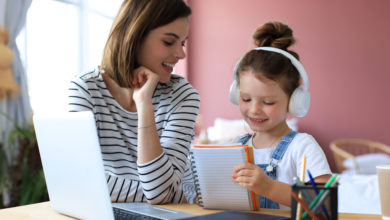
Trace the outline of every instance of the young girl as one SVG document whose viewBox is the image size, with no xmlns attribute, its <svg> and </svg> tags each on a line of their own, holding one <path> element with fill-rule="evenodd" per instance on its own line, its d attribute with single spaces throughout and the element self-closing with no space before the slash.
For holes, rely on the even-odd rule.
<svg viewBox="0 0 390 220">
<path fill-rule="evenodd" d="M 316 182 L 325 182 L 329 179 L 331 172 L 323 151 L 314 138 L 306 133 L 298 133 L 290 129 L 286 122 L 288 113 L 300 117 L 305 115 L 309 107 L 310 99 L 307 89 L 307 77 L 296 53 L 287 49 L 295 42 L 292 34 L 292 30 L 286 25 L 279 22 L 271 22 L 265 24 L 257 29 L 253 37 L 258 47 L 248 52 L 238 63 L 235 70 L 235 80 L 231 92 L 231 100 L 239 105 L 241 115 L 255 133 L 242 136 L 237 141 L 254 147 L 255 164 L 244 163 L 235 166 L 232 176 L 233 180 L 242 186 L 260 195 L 260 206 L 264 208 L 284 208 L 291 206 L 291 186 L 294 177 L 299 176 L 303 156 L 306 156 L 306 169 L 310 171 Z M 302 77 L 303 88 L 298 88 Z M 306 174 L 305 182 L 310 181 Z"/>
<path fill-rule="evenodd" d="M 185 170 L 188 164 L 187 159 L 191 142 L 194 136 L 194 126 L 199 107 L 199 94 L 183 77 L 171 73 L 177 62 L 185 57 L 184 47 L 188 34 L 191 9 L 181 0 L 125 0 L 122 5 L 114 22 L 104 50 L 101 66 L 92 72 L 78 75 L 71 82 L 69 100 L 70 111 L 92 111 L 95 116 L 109 190 L 112 202 L 180 203 L 184 200 L 183 189 L 181 185 Z"/>
</svg>

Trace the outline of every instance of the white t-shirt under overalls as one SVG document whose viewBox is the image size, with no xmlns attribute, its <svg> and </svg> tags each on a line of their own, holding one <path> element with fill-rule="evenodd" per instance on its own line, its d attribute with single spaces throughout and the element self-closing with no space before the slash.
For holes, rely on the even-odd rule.
<svg viewBox="0 0 390 220">
<path fill-rule="evenodd" d="M 310 170 L 311 173 L 315 179 L 315 177 L 327 174 L 331 174 L 331 171 L 325 155 L 321 147 L 312 136 L 306 133 L 298 133 L 289 145 L 285 152 L 283 156 L 279 161 L 277 167 L 277 180 L 288 184 L 292 185 L 294 177 L 300 176 L 300 172 L 303 154 L 306 156 L 306 170 Z M 272 146 L 274 147 L 263 149 L 254 149 L 254 158 L 256 164 L 269 164 L 271 160 L 271 156 L 276 147 L 277 146 Z M 245 144 L 253 146 L 253 135 Z M 309 182 L 309 178 L 308 175 L 305 175 L 305 182 Z M 290 208 L 285 206 L 281 205 L 280 206 L 281 209 L 288 209 Z M 239 142 L 239 139 L 235 139 L 234 143 L 235 142 Z"/>
</svg>

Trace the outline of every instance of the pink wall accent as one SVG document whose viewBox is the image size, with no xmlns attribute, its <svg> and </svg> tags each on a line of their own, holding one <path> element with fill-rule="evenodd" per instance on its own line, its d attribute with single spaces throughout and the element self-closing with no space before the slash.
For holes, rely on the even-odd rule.
<svg viewBox="0 0 390 220">
<path fill-rule="evenodd" d="M 205 126 L 211 126 L 216 117 L 232 119 L 241 118 L 238 108 L 229 102 L 228 93 L 232 78 L 232 71 L 236 62 L 245 52 L 254 47 L 251 37 L 256 27 L 268 21 L 277 20 L 286 23 L 293 29 L 297 42 L 294 48 L 300 55 L 309 77 L 312 100 L 311 108 L 307 116 L 298 120 L 299 130 L 312 134 L 324 149 L 332 165 L 333 158 L 328 147 L 329 143 L 336 138 L 365 138 L 375 140 L 390 145 L 390 110 L 389 93 L 390 73 L 389 69 L 390 57 L 390 12 L 390 1 L 386 0 L 369 1 L 365 0 L 333 0 L 323 1 L 301 0 L 298 5 L 295 1 L 275 0 L 271 1 L 265 0 L 193 0 L 188 3 L 192 6 L 191 26 L 188 53 L 188 77 L 190 81 L 199 92 L 201 97 L 201 112 Z"/>
</svg>

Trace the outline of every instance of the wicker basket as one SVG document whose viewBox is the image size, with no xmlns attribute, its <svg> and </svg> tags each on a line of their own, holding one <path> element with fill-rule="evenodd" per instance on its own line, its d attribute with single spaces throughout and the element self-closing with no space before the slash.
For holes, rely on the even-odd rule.
<svg viewBox="0 0 390 220">
<path fill-rule="evenodd" d="M 330 142 L 330 149 L 332 150 L 333 154 L 336 164 L 337 171 L 336 172 L 340 173 L 348 168 L 343 166 L 343 162 L 347 159 L 351 159 L 354 165 L 355 173 L 359 173 L 358 166 L 356 162 L 355 157 L 359 155 L 374 153 L 384 153 L 390 155 L 390 146 L 377 142 L 369 140 L 359 139 L 338 139 Z"/>
</svg>

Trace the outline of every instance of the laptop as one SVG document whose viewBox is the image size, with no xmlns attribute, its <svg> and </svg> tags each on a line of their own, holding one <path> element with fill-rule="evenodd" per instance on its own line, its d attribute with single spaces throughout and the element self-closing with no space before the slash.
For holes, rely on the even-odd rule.
<svg viewBox="0 0 390 220">
<path fill-rule="evenodd" d="M 51 206 L 55 210 L 60 213 L 70 216 L 82 219 L 105 220 L 111 220 L 120 218 L 114 217 L 114 211 L 129 214 L 135 219 L 149 218 L 154 219 L 181 219 L 195 216 L 194 215 L 167 209 L 155 206 L 145 203 L 111 203 L 107 186 L 106 181 L 102 157 L 94 117 L 92 112 L 87 111 L 85 112 L 58 112 L 50 114 L 35 114 L 33 120 L 40 154 Z M 127 216 L 121 219 L 129 219 Z"/>
</svg>

